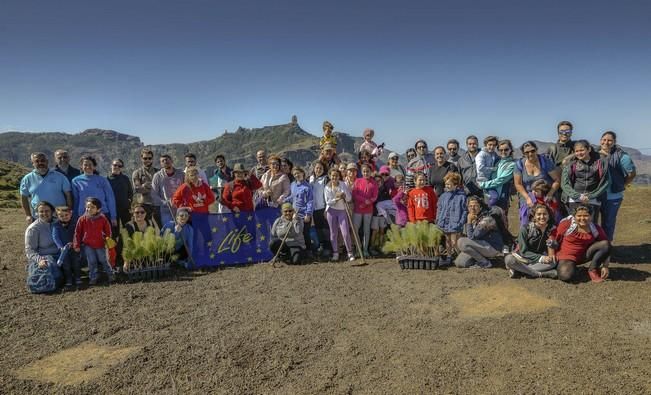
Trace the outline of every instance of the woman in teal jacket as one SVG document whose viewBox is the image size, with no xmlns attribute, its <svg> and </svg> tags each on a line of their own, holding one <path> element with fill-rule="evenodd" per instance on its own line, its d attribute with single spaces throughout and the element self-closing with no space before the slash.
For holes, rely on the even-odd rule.
<svg viewBox="0 0 651 395">
<path fill-rule="evenodd" d="M 510 192 L 513 181 L 513 175 L 515 168 L 515 162 L 513 158 L 513 147 L 511 141 L 507 139 L 499 141 L 498 146 L 498 152 L 500 159 L 496 169 L 492 175 L 490 180 L 479 182 L 479 186 L 483 189 L 489 207 L 497 206 L 503 209 L 506 215 L 510 202 Z"/>
</svg>

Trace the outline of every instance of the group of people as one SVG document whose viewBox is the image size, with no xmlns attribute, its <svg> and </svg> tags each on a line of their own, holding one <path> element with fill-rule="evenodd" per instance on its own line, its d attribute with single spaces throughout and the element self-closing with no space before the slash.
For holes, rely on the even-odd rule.
<svg viewBox="0 0 651 395">
<path fill-rule="evenodd" d="M 159 154 L 160 170 L 154 166 L 154 153 L 146 147 L 140 151 L 142 164 L 130 177 L 122 173 L 123 160 L 113 159 L 108 177 L 99 176 L 95 157 L 80 157 L 80 171 L 72 166 L 66 150 L 55 151 L 56 166 L 50 170 L 46 154 L 32 153 L 33 170 L 22 179 L 20 193 L 28 227 L 25 236 L 28 270 L 54 268 L 68 287 L 80 284 L 80 255 L 88 262 L 90 284 L 96 284 L 98 264 L 112 277 L 104 249 L 106 240 L 125 227 L 130 234 L 152 227 L 171 230 L 181 240 L 191 239 L 191 213 L 247 212 L 269 207 L 278 209 L 279 216 L 271 228 L 270 250 L 294 265 L 319 258 L 352 260 L 381 254 L 387 227 L 422 221 L 434 222 L 445 234 L 445 246 L 441 249 L 439 264 L 489 269 L 494 258 L 502 255 L 511 277 L 524 276 L 572 279 L 577 265 L 589 262 L 588 274 L 594 283 L 607 279 L 611 245 L 625 187 L 633 181 L 636 169 L 630 156 L 617 145 L 615 132 L 604 131 L 597 148 L 585 140 L 572 140 L 573 125 L 566 120 L 557 125 L 558 141 L 543 153 L 534 141 L 526 141 L 519 148 L 521 158 L 515 159 L 512 141 L 487 135 L 479 148 L 479 139 L 472 134 L 465 139 L 465 151 L 454 138 L 430 151 L 426 140 L 419 140 L 402 156 L 392 151 L 383 164 L 384 144 L 376 144 L 373 129 L 366 129 L 355 161 L 345 162 L 339 158 L 333 124 L 325 120 L 317 160 L 305 168 L 293 165 L 290 159 L 257 151 L 255 164 L 250 170 L 240 163 L 229 166 L 223 153 L 214 157 L 215 171 L 207 175 L 192 152 L 184 155 L 185 169 L 176 168 L 170 154 Z M 520 230 L 514 241 L 508 231 L 507 216 L 513 197 L 517 195 Z M 190 256 L 186 243 L 180 243 L 179 254 Z"/>
</svg>

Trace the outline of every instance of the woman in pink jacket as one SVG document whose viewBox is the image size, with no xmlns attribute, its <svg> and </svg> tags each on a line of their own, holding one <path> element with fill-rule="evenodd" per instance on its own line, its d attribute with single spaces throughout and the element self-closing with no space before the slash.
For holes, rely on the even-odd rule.
<svg viewBox="0 0 651 395">
<path fill-rule="evenodd" d="M 371 167 L 367 164 L 362 164 L 361 169 L 362 177 L 355 180 L 352 190 L 354 205 L 353 221 L 354 229 L 358 232 L 363 222 L 363 253 L 365 257 L 369 257 L 368 247 L 370 236 L 370 229 L 373 212 L 374 204 L 377 199 L 378 193 L 378 187 L 375 181 L 371 175 L 372 174 Z"/>
</svg>

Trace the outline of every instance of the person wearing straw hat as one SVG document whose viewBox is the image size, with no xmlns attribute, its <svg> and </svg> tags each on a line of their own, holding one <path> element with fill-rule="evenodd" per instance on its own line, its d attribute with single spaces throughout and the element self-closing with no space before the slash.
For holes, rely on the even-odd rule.
<svg viewBox="0 0 651 395">
<path fill-rule="evenodd" d="M 281 209 L 281 216 L 274 221 L 271 230 L 271 234 L 272 240 L 270 244 L 270 250 L 276 255 L 280 250 L 280 255 L 285 262 L 292 264 L 301 264 L 304 258 L 306 247 L 303 232 L 304 222 L 295 211 L 291 203 L 287 202 L 282 204 Z"/>
<path fill-rule="evenodd" d="M 234 180 L 225 185 L 222 194 L 222 203 L 234 212 L 247 211 L 254 211 L 254 204 L 253 195 L 254 191 L 262 187 L 262 184 L 254 174 L 247 172 L 242 163 L 236 163 L 233 167 L 232 171 Z"/>
</svg>

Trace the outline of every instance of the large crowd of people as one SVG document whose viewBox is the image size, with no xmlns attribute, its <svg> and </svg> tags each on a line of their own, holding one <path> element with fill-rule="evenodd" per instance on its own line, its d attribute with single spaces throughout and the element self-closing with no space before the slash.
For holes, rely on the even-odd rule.
<svg viewBox="0 0 651 395">
<path fill-rule="evenodd" d="M 50 169 L 47 155 L 38 152 L 30 154 L 34 170 L 22 178 L 20 189 L 27 227 L 25 238 L 28 276 L 44 270 L 68 289 L 81 285 L 80 262 L 88 262 L 90 286 L 96 284 L 100 267 L 112 282 L 114 274 L 107 262 L 105 238 L 119 238 L 120 229 L 126 229 L 129 235 L 154 227 L 156 232 L 171 231 L 181 242 L 182 262 L 191 270 L 191 252 L 187 247 L 193 236 L 191 213 L 239 213 L 264 208 L 277 208 L 278 217 L 271 229 L 270 250 L 292 265 L 323 260 L 354 260 L 382 254 L 387 228 L 422 221 L 437 224 L 446 236 L 440 252 L 439 266 L 454 265 L 460 268 L 489 268 L 502 256 L 510 276 L 546 277 L 569 281 L 576 277 L 576 265 L 587 264 L 590 281 L 600 282 L 607 278 L 616 219 L 626 186 L 632 182 L 636 174 L 632 158 L 617 145 L 615 132 L 605 131 L 596 147 L 585 140 L 573 140 L 573 123 L 564 120 L 557 125 L 558 141 L 542 153 L 534 141 L 523 142 L 516 157 L 511 140 L 488 136 L 481 140 L 472 134 L 465 139 L 465 150 L 455 138 L 430 150 L 426 140 L 420 139 L 402 155 L 391 151 L 383 164 L 384 144 L 376 144 L 374 130 L 366 128 L 354 162 L 341 161 L 332 124 L 325 120 L 317 160 L 305 167 L 295 166 L 290 159 L 259 150 L 255 153 L 256 163 L 250 170 L 241 163 L 229 164 L 226 152 L 214 156 L 215 170 L 206 175 L 191 152 L 184 156 L 183 168 L 175 167 L 174 158 L 162 151 L 158 156 L 146 147 L 139 152 L 142 165 L 129 176 L 123 173 L 124 162 L 116 157 L 111 163 L 111 172 L 106 177 L 98 174 L 96 158 L 88 154 L 79 159 L 80 170 L 72 166 L 66 149 L 55 151 L 56 166 Z M 509 235 L 507 214 L 516 203 L 520 229 L 516 238 Z M 161 168 L 153 166 L 157 158 Z"/>
</svg>

